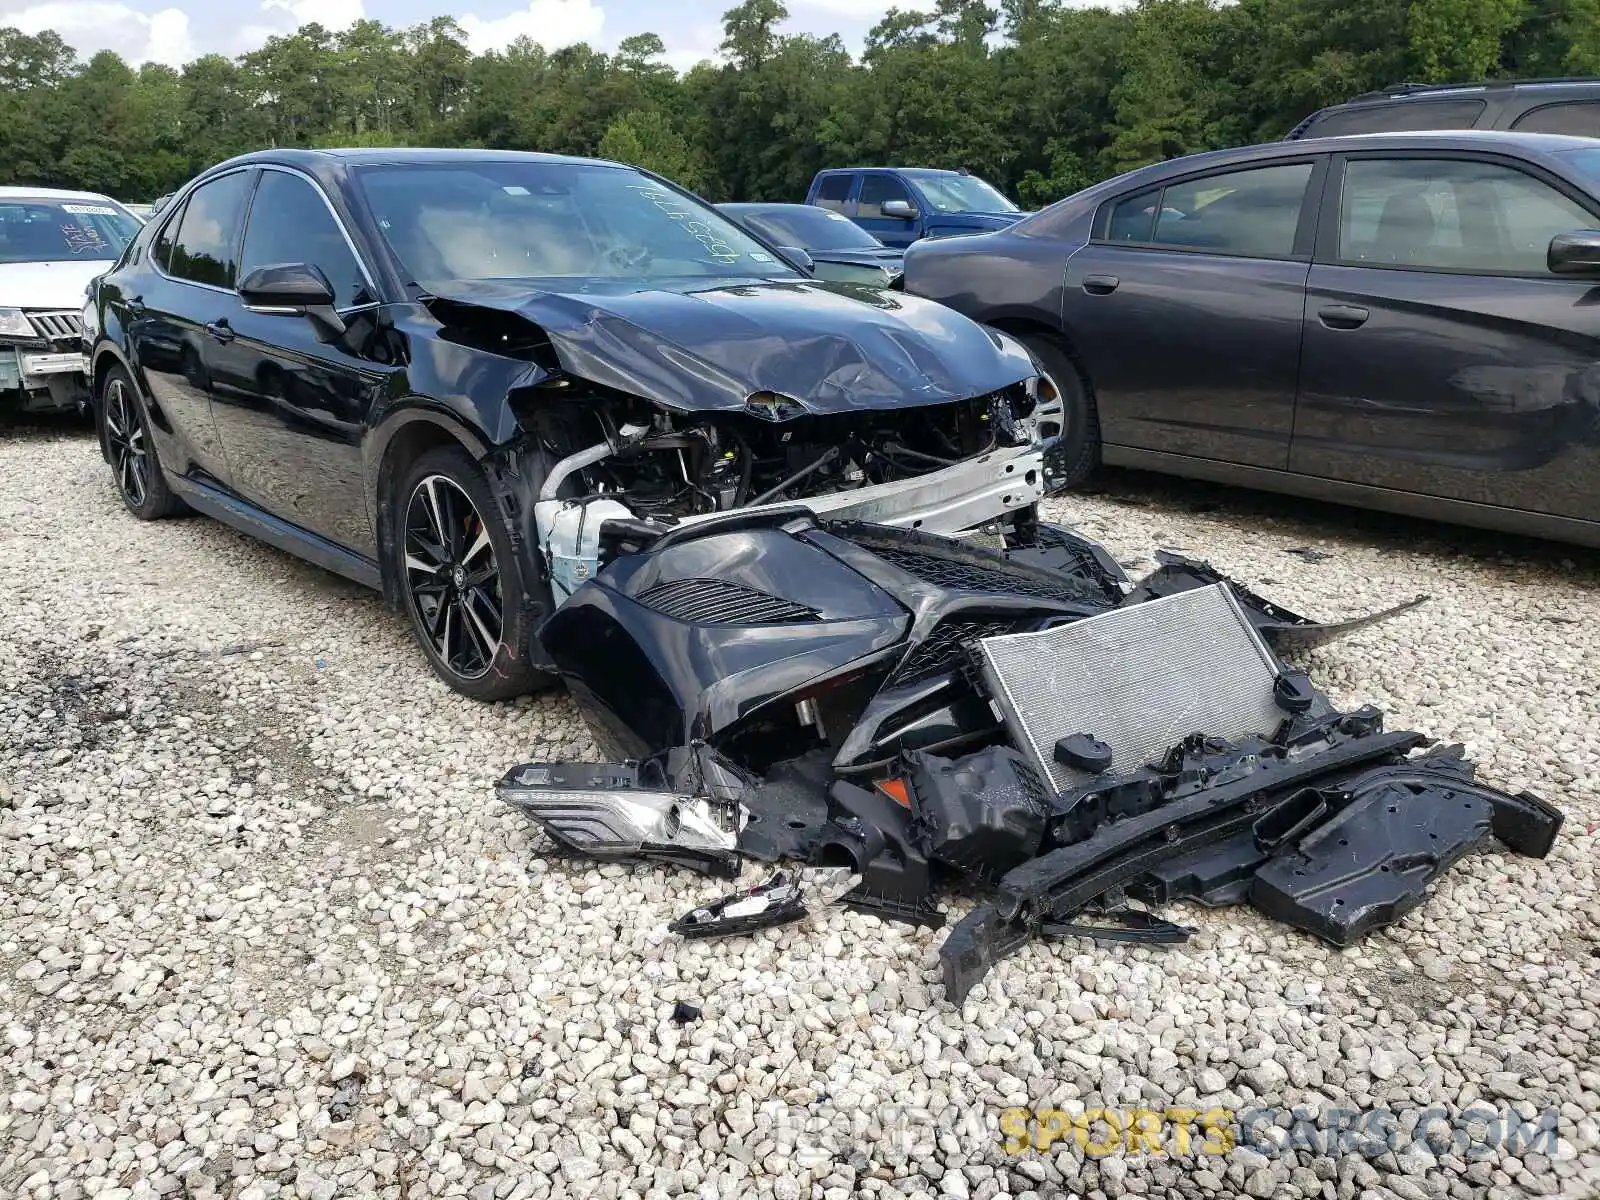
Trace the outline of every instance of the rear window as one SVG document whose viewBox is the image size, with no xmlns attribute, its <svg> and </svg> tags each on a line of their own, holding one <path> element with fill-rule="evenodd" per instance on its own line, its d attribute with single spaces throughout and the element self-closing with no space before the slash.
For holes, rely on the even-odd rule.
<svg viewBox="0 0 1600 1200">
<path fill-rule="evenodd" d="M 1445 100 L 1398 100 L 1392 103 L 1376 103 L 1333 109 L 1312 120 L 1299 136 L 1304 138 L 1390 132 L 1472 129 L 1485 108 L 1484 99 L 1459 99 Z"/>
<path fill-rule="evenodd" d="M 1587 101 L 1549 104 L 1533 109 L 1519 117 L 1512 127 L 1517 131 L 1592 137 L 1600 137 L 1600 102 Z"/>
</svg>

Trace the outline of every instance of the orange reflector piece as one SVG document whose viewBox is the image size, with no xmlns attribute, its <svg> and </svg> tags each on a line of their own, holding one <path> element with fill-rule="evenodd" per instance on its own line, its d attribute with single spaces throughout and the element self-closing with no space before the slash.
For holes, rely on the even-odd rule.
<svg viewBox="0 0 1600 1200">
<path fill-rule="evenodd" d="M 902 777 L 878 782 L 876 786 L 881 791 L 902 806 L 910 809 L 911 801 L 907 783 Z"/>
</svg>

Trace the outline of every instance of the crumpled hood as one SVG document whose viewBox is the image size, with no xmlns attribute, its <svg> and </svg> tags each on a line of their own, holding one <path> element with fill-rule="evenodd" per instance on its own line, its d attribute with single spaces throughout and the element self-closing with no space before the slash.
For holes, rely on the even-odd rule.
<svg viewBox="0 0 1600 1200">
<path fill-rule="evenodd" d="M 109 270 L 114 264 L 114 260 L 102 259 L 0 264 L 0 307 L 15 308 L 81 311 L 86 301 L 85 290 L 90 281 Z"/>
<path fill-rule="evenodd" d="M 538 325 L 548 336 L 566 372 L 685 411 L 741 409 L 752 393 L 769 391 L 800 400 L 810 411 L 821 413 L 941 403 L 978 396 L 1019 382 L 1036 374 L 1031 358 L 1021 345 L 929 300 L 856 284 L 773 280 L 685 281 L 681 287 L 632 288 L 625 285 L 595 285 L 583 292 L 555 293 L 512 281 L 463 281 L 421 285 L 440 299 L 515 312 Z"/>
</svg>

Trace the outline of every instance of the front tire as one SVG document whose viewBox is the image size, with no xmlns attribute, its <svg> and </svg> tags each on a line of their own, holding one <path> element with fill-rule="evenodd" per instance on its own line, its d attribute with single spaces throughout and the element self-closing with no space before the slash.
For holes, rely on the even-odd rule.
<svg viewBox="0 0 1600 1200">
<path fill-rule="evenodd" d="M 1028 348 L 1055 389 L 1060 402 L 1061 441 L 1056 453 L 1058 478 L 1065 487 L 1077 486 L 1088 481 L 1100 464 L 1100 436 L 1097 411 L 1089 381 L 1062 344 L 1048 335 L 1030 332 L 1013 335 Z"/>
<path fill-rule="evenodd" d="M 188 507 L 170 489 L 161 466 L 142 399 L 125 371 L 119 366 L 110 368 L 101 396 L 101 417 L 106 450 L 121 498 L 128 511 L 141 520 L 156 520 L 181 514 Z"/>
<path fill-rule="evenodd" d="M 552 677 L 529 662 L 529 643 L 538 607 L 528 600 L 533 590 L 516 553 L 510 531 L 481 470 L 461 448 L 441 446 L 424 454 L 408 469 L 393 497 L 394 569 L 414 631 L 434 671 L 455 691 L 480 701 L 503 700 L 550 685 Z"/>
</svg>

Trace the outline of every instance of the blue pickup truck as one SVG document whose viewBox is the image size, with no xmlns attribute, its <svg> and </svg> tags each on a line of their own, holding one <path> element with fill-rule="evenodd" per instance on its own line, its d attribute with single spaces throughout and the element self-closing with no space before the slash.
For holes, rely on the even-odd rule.
<svg viewBox="0 0 1600 1200">
<path fill-rule="evenodd" d="M 805 201 L 846 216 L 890 247 L 905 247 L 920 239 L 987 232 L 1006 228 L 1026 214 L 985 180 L 966 172 L 917 168 L 843 168 L 820 171 L 814 178 Z"/>
</svg>

